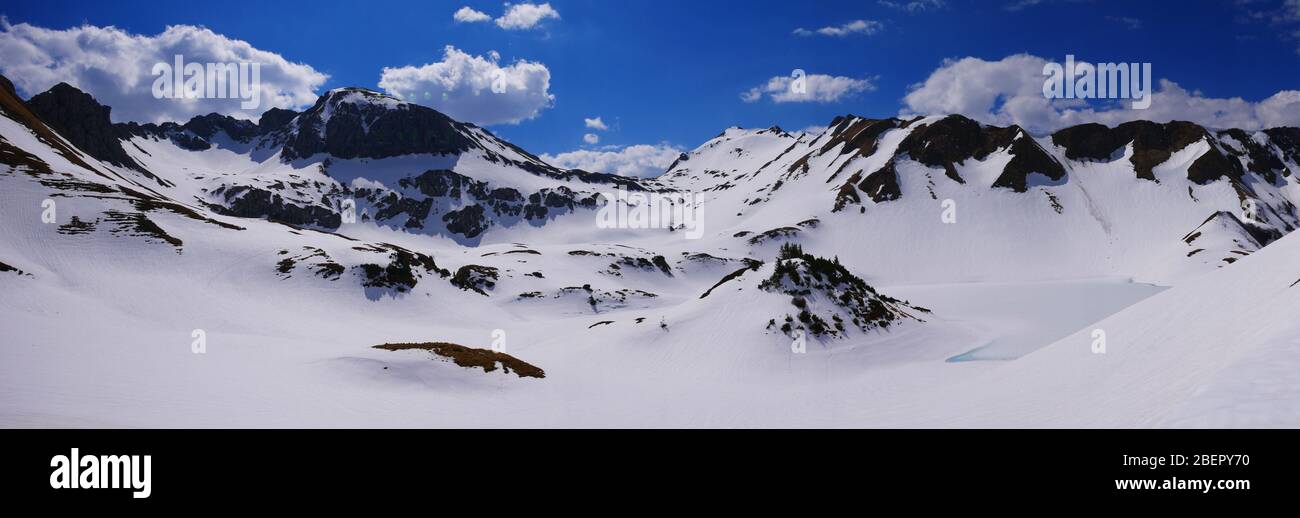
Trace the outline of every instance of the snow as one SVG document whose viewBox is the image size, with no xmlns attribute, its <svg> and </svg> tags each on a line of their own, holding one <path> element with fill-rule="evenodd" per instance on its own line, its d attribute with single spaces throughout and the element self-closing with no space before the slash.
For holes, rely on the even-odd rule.
<svg viewBox="0 0 1300 518">
<path fill-rule="evenodd" d="M 1228 226 L 1208 225 L 1192 245 L 1181 240 L 1216 211 L 1240 211 L 1237 193 L 1226 180 L 1198 186 L 1186 180 L 1186 167 L 1210 147 L 1202 140 L 1154 169 L 1159 183 L 1136 179 L 1127 154 L 1107 162 L 1070 162 L 1047 138 L 1037 141 L 1067 167 L 1067 181 L 1035 184 L 1025 193 L 989 188 L 1007 157 L 1005 151 L 959 165 L 967 186 L 912 160 L 897 161 L 902 199 L 832 211 L 836 190 L 853 172 L 878 170 L 917 124 L 883 133 L 876 155 L 842 156 L 838 147 L 817 153 L 829 136 L 732 128 L 693 151 L 658 182 L 706 196 L 705 239 L 689 240 L 670 230 L 598 229 L 594 211 L 578 210 L 545 223 L 494 227 L 477 245 L 368 224 L 345 224 L 335 235 L 253 219 L 211 217 L 245 228 L 235 231 L 159 209 L 145 215 L 184 244 L 178 249 L 154 239 L 113 233 L 105 222 L 89 233 L 70 235 L 40 221 L 41 200 L 57 200 L 59 222 L 103 220 L 106 210 L 134 211 L 128 202 L 51 189 L 19 171 L 0 171 L 0 260 L 32 275 L 0 274 L 0 426 L 223 427 L 751 427 L 1033 427 L 1300 426 L 1300 385 L 1295 382 L 1300 329 L 1291 309 L 1300 305 L 1299 235 L 1249 250 L 1230 266 L 1221 260 L 1242 236 Z M 0 117 L 0 136 L 74 178 L 103 184 L 143 186 L 210 216 L 203 203 L 216 186 L 318 181 L 298 201 L 314 203 L 334 184 L 394 189 L 398 179 L 439 167 L 524 193 L 563 185 L 584 192 L 608 190 L 599 185 L 557 180 L 491 162 L 482 154 L 342 160 L 318 156 L 290 163 L 229 143 L 195 153 L 155 139 L 132 138 L 125 149 L 172 187 L 96 162 L 111 178 L 78 168 L 8 118 Z M 793 311 L 789 298 L 757 289 L 771 262 L 699 296 L 750 258 L 771 261 L 782 239 L 751 247 L 748 237 L 786 225 L 797 228 L 805 251 L 838 259 L 881 292 L 933 310 L 925 319 L 835 340 L 808 339 L 807 353 L 793 354 L 789 337 L 766 328 L 767 320 Z M 353 266 L 382 261 L 387 254 L 366 247 L 386 242 L 432 256 L 442 269 L 479 265 L 498 268 L 501 277 L 487 296 L 459 289 L 435 275 L 425 275 L 409 293 L 366 291 Z M 487 348 L 498 330 L 506 332 L 506 352 L 546 370 L 545 380 L 463 369 L 416 351 L 391 352 L 370 348 L 386 342 L 446 341 Z M 347 270 L 337 282 L 319 278 L 304 263 L 282 276 L 277 261 L 320 249 Z M 1254 184 L 1265 200 L 1300 200 L 1292 176 L 1281 186 Z M 609 268 L 618 259 L 663 256 L 673 269 Z M 602 297 L 639 290 L 655 294 L 603 300 L 593 312 L 583 284 Z M 940 220 L 944 199 L 956 203 L 956 224 Z M 195 329 L 206 333 L 206 354 L 191 352 Z M 1093 353 L 1094 329 L 1107 338 L 1106 354 Z M 532 159 L 495 143 L 508 159 Z M 482 129 L 470 128 L 483 142 L 497 142 Z M 809 172 L 791 166 L 805 156 Z M 721 260 L 688 260 L 698 252 Z"/>
</svg>

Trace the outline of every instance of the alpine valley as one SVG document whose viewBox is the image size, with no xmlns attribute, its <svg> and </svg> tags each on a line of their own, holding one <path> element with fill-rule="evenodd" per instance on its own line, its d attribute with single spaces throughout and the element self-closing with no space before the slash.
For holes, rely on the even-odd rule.
<svg viewBox="0 0 1300 518">
<path fill-rule="evenodd" d="M 1074 126 L 1043 136 L 944 114 L 906 119 L 838 116 L 821 132 L 728 128 L 650 179 L 560 168 L 482 128 L 361 87 L 331 90 L 302 113 L 272 108 L 254 122 L 214 114 L 166 124 L 113 123 L 108 106 L 66 83 L 24 100 L 5 79 L 0 89 L 0 425 L 98 427 L 738 427 L 1300 427 L 1300 318 L 1300 236 L 1289 235 L 1300 225 L 1300 127 L 1247 131 L 1174 121 Z M 699 202 L 701 239 L 689 239 L 683 226 L 600 228 L 597 212 L 620 189 L 633 200 L 685 192 Z"/>
</svg>

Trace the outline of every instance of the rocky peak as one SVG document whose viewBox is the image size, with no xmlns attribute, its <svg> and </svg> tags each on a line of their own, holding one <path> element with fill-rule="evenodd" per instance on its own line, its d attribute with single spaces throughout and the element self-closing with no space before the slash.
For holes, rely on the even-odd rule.
<svg viewBox="0 0 1300 518">
<path fill-rule="evenodd" d="M 318 153 L 324 153 L 341 158 L 379 158 L 418 153 L 441 154 L 456 154 L 474 147 L 474 141 L 466 135 L 469 127 L 433 109 L 399 100 L 391 96 L 360 88 L 342 88 L 329 91 L 320 97 L 314 106 L 302 113 L 288 125 L 283 157 L 287 160 L 305 158 Z"/>
<path fill-rule="evenodd" d="M 271 108 L 262 115 L 258 123 L 259 133 L 263 134 L 267 134 L 281 129 L 288 125 L 300 113 L 296 111 L 278 108 Z"/>
<path fill-rule="evenodd" d="M 1034 173 L 1042 174 L 1052 180 L 1060 180 L 1065 174 L 1064 168 L 1019 126 L 1014 125 L 1006 127 L 986 126 L 961 115 L 950 115 L 937 121 L 916 127 L 899 145 L 899 152 L 908 154 L 911 158 L 927 166 L 944 168 L 946 175 L 958 183 L 966 183 L 954 167 L 970 159 L 983 160 L 996 150 L 1008 149 L 1013 158 L 992 186 L 1009 188 L 1021 192 L 1027 189 L 1028 175 Z"/>
<path fill-rule="evenodd" d="M 206 140 L 210 140 L 218 131 L 223 131 L 233 139 L 238 141 L 245 142 L 252 139 L 260 134 L 258 125 L 250 121 L 214 113 L 195 117 L 180 127 Z"/>
<path fill-rule="evenodd" d="M 59 83 L 50 89 L 29 99 L 26 104 L 30 110 L 49 126 L 77 147 L 93 157 L 110 164 L 137 169 L 142 169 L 126 152 L 122 147 L 110 118 L 111 108 L 100 104 L 90 95 L 66 83 Z"/>
</svg>

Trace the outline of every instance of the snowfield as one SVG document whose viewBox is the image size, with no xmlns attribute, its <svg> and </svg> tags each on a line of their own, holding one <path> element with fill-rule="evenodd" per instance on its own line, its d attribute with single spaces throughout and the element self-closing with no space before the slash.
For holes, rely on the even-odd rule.
<svg viewBox="0 0 1300 518">
<path fill-rule="evenodd" d="M 0 123 L 0 362 L 0 427 L 1300 427 L 1300 319 L 1300 247 L 1296 161 L 1263 132 L 1254 138 L 1283 160 L 1270 181 L 1241 154 L 1244 175 L 1194 180 L 1200 159 L 1238 142 L 1209 133 L 1170 153 L 1142 179 L 1148 144 L 1133 141 L 1103 160 L 1081 158 L 1049 136 L 993 132 L 997 145 L 944 166 L 922 155 L 945 141 L 915 142 L 920 129 L 954 121 L 939 115 L 907 122 L 840 118 L 820 134 L 733 128 L 686 154 L 661 177 L 644 182 L 559 170 L 473 126 L 448 126 L 438 139 L 467 143 L 453 152 L 281 160 L 299 124 L 325 139 L 327 125 L 355 123 L 368 135 L 393 111 L 410 117 L 413 105 L 343 89 L 314 109 L 325 116 L 282 128 L 219 130 L 209 136 L 194 128 L 143 131 L 119 141 L 138 168 L 107 163 L 27 116 L 20 101 L 6 98 Z M 687 240 L 680 229 L 599 229 L 589 198 L 614 191 L 619 182 L 704 195 L 704 239 Z M 763 282 L 776 276 L 786 242 L 843 267 L 844 286 L 866 285 L 872 295 L 854 303 L 834 290 L 792 296 Z M 448 342 L 503 351 L 545 370 L 543 379 L 464 368 L 421 351 L 379 351 L 374 344 Z M 870 313 L 871 325 L 847 325 L 841 336 L 818 335 L 799 325 L 803 308 L 837 318 Z M 235 213 L 262 208 L 240 197 L 269 191 L 266 207 L 311 220 L 297 224 Z M 1061 166 L 1061 175 L 1009 173 L 1028 152 Z M 362 219 L 333 226 L 320 224 L 355 197 Z M 881 301 L 914 310 L 910 319 L 879 311 Z M 1258 221 L 1243 214 L 1243 199 L 1256 203 Z M 210 147 L 181 146 L 197 138 Z"/>
</svg>

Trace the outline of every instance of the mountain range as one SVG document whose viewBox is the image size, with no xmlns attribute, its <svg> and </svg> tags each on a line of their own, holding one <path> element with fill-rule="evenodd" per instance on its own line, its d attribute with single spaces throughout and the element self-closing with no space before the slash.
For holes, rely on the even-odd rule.
<svg viewBox="0 0 1300 518">
<path fill-rule="evenodd" d="M 1300 391 L 1285 375 L 1300 335 L 1288 308 L 1296 307 L 1300 271 L 1290 260 L 1299 221 L 1300 128 L 1228 129 L 1177 121 L 1073 126 L 1045 136 L 947 114 L 906 118 L 837 117 L 819 132 L 731 128 L 681 156 L 658 177 L 640 178 L 558 167 L 480 127 L 362 87 L 330 90 L 303 112 L 274 108 L 253 122 L 214 114 L 175 124 L 113 123 L 110 108 L 67 83 L 23 100 L 6 78 L 0 82 L 0 306 L 6 314 L 0 420 L 10 424 L 145 426 L 521 426 L 701 425 L 706 426 L 1030 426 L 1295 425 Z M 704 238 L 689 240 L 679 228 L 601 228 L 595 214 L 619 190 L 643 200 L 679 192 L 699 195 Z M 546 372 L 532 379 L 472 370 L 418 347 L 375 349 L 376 344 L 447 343 L 507 353 Z"/>
</svg>

